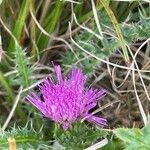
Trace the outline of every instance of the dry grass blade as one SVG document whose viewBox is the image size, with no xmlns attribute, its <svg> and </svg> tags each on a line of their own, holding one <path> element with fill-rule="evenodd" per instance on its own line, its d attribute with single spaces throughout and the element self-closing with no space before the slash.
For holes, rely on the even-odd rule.
<svg viewBox="0 0 150 150">
<path fill-rule="evenodd" d="M 2 130 L 5 130 L 7 127 L 14 113 L 20 99 L 20 98 L 22 91 L 22 87 L 21 87 L 17 96 L 14 104 L 9 114 L 9 115 L 6 120 L 2 128 Z"/>
<path fill-rule="evenodd" d="M 85 149 L 86 150 L 96 150 L 103 147 L 107 144 L 108 144 L 108 139 L 106 138 L 101 141 Z"/>
<path fill-rule="evenodd" d="M 140 112 L 145 126 L 146 126 L 147 122 L 147 118 L 142 105 L 138 95 L 135 83 L 135 73 L 136 72 L 132 71 L 132 77 L 133 75 L 132 79 L 133 77 L 133 82 L 135 93 L 137 100 Z M 134 69 L 134 64 L 133 67 Z"/>
<path fill-rule="evenodd" d="M 101 28 L 98 17 L 97 12 L 94 1 L 92 0 L 91 0 L 92 8 L 94 16 L 95 21 L 100 35 L 103 39 L 103 36 Z"/>
<path fill-rule="evenodd" d="M 102 40 L 104 38 L 102 36 L 97 34 L 97 33 L 94 32 L 90 29 L 79 24 L 77 20 L 76 16 L 73 12 L 73 18 L 76 24 L 82 29 L 83 29 L 88 32 L 95 36 L 99 39 Z"/>
<path fill-rule="evenodd" d="M 1 34 L 0 37 L 0 63 L 3 57 L 4 52 L 2 48 L 2 43 Z"/>
<path fill-rule="evenodd" d="M 147 90 L 144 82 L 140 71 L 136 61 L 135 59 L 137 54 L 136 52 L 134 56 L 133 57 L 132 50 L 131 52 L 129 45 L 128 48 L 133 59 L 133 61 L 131 65 L 132 66 L 134 62 L 136 67 L 140 78 L 144 89 L 148 99 L 150 102 L 150 97 Z M 139 49 L 140 51 L 140 48 Z M 139 52 L 139 51 L 138 50 L 138 52 Z"/>
</svg>

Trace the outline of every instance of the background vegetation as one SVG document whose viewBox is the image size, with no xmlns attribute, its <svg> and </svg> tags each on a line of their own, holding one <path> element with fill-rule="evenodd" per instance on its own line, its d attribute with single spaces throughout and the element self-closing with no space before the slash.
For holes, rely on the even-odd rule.
<svg viewBox="0 0 150 150">
<path fill-rule="evenodd" d="M 149 0 L 125 1 L 99 0 L 79 0 L 75 1 L 55 0 L 45 0 L 41 1 L 35 0 L 10 0 L 1 0 L 0 3 L 0 117 L 0 149 L 7 149 L 10 144 L 9 139 L 15 139 L 18 148 L 23 149 L 65 149 L 92 149 L 92 145 L 96 143 L 95 148 L 105 150 L 118 150 L 122 149 L 131 150 L 135 149 L 144 150 L 150 150 L 150 145 L 149 138 L 150 134 L 149 115 L 150 86 L 149 82 L 150 66 L 150 4 Z M 107 129 L 101 129 L 95 126 L 91 126 L 84 124 L 75 125 L 74 130 L 63 133 L 60 129 L 56 130 L 54 123 L 47 119 L 43 118 L 39 112 L 30 104 L 26 101 L 25 97 L 33 90 L 36 90 L 36 86 L 40 83 L 53 72 L 53 64 L 61 64 L 64 74 L 68 72 L 73 65 L 75 65 L 83 69 L 88 78 L 87 85 L 97 88 L 107 88 L 108 94 L 93 112 L 106 117 L 108 121 L 108 125 Z"/>
</svg>

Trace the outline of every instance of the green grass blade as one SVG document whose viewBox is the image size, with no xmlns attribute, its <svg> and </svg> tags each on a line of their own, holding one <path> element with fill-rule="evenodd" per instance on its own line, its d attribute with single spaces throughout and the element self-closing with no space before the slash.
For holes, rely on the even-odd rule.
<svg viewBox="0 0 150 150">
<path fill-rule="evenodd" d="M 25 20 L 29 12 L 29 5 L 30 1 L 28 0 L 23 0 L 19 13 L 18 18 L 14 26 L 13 32 L 12 32 L 14 36 L 15 36 L 18 41 L 20 37 L 21 36 L 22 30 L 24 26 L 25 22 Z M 11 56 L 15 48 L 15 43 L 13 39 L 11 37 L 10 43 L 8 48 L 8 52 Z"/>
<path fill-rule="evenodd" d="M 46 25 L 45 29 L 48 33 L 52 33 L 54 30 L 58 22 L 60 16 L 64 7 L 64 5 L 65 3 L 59 0 L 57 0 L 56 5 L 55 3 L 55 7 L 50 15 L 47 19 L 48 21 Z M 49 38 L 44 35 L 42 35 L 38 41 L 38 45 L 39 49 L 40 50 L 44 49 L 48 43 L 49 39 Z"/>
</svg>

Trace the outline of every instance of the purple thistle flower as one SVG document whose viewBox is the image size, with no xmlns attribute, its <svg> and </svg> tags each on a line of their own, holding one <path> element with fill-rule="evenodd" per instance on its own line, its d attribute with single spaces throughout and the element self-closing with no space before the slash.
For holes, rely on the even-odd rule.
<svg viewBox="0 0 150 150">
<path fill-rule="evenodd" d="M 29 97 L 28 95 L 27 100 L 33 104 L 37 109 L 41 111 L 44 116 L 62 125 L 64 129 L 68 129 L 71 124 L 76 121 L 80 119 L 84 119 L 90 122 L 93 122 L 103 127 L 103 126 L 107 125 L 107 121 L 106 119 L 95 116 L 89 113 L 89 109 L 90 110 L 96 106 L 97 102 L 97 100 L 105 96 L 106 92 L 105 90 L 98 90 L 90 88 L 85 88 L 84 86 L 86 77 L 83 74 L 82 70 L 75 68 L 72 69 L 71 74 L 69 78 L 65 77 L 63 81 L 60 66 L 55 66 L 55 71 L 57 75 L 57 82 L 54 81 L 52 77 L 49 77 L 51 78 L 45 80 L 40 86 L 39 84 L 40 95 L 41 93 L 43 97 L 42 101 L 41 99 L 37 94 L 33 93 Z"/>
</svg>

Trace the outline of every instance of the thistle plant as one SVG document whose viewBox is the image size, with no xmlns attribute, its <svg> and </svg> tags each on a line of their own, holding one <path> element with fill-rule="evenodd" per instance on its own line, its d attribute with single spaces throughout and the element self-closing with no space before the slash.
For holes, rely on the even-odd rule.
<svg viewBox="0 0 150 150">
<path fill-rule="evenodd" d="M 27 96 L 27 100 L 34 105 L 37 109 L 41 111 L 43 115 L 58 124 L 62 125 L 65 130 L 69 128 L 73 123 L 78 121 L 82 119 L 91 122 L 93 122 L 103 127 L 107 125 L 107 120 L 105 119 L 91 114 L 89 111 L 96 106 L 98 100 L 104 96 L 106 95 L 106 91 L 104 89 L 100 90 L 90 88 L 86 88 L 84 87 L 86 79 L 81 69 L 78 69 L 74 67 L 71 72 L 70 76 L 65 76 L 63 80 L 60 66 L 55 66 L 55 71 L 57 76 L 57 80 L 56 82 L 52 76 L 47 79 L 40 85 L 39 84 L 39 89 L 40 93 L 38 95 L 34 92 L 32 92 L 31 96 Z"/>
</svg>

